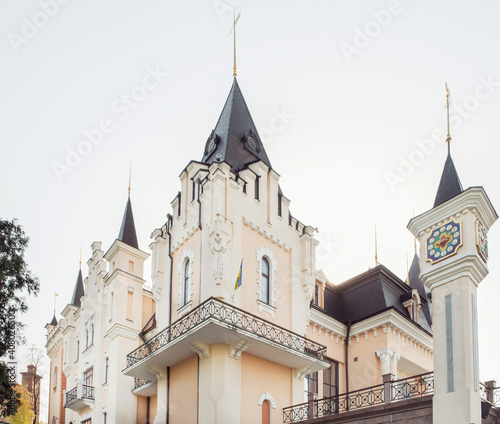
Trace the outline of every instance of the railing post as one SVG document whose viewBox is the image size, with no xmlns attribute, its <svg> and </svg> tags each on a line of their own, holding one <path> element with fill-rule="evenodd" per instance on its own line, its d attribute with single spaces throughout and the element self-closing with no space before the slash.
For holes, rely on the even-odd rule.
<svg viewBox="0 0 500 424">
<path fill-rule="evenodd" d="M 314 410 L 317 410 L 317 394 L 315 393 L 309 393 L 308 396 L 308 417 L 309 419 L 316 418 L 317 414 Z"/>
<path fill-rule="evenodd" d="M 388 404 L 389 403 L 391 402 L 392 396 L 392 382 L 394 378 L 394 375 L 390 373 L 386 374 L 385 373 L 382 377 L 384 386 L 384 403 Z"/>
<path fill-rule="evenodd" d="M 495 380 L 485 381 L 484 385 L 486 389 L 486 400 L 491 403 L 494 404 L 495 404 L 494 393 L 494 389 L 496 385 L 496 381 Z"/>
</svg>

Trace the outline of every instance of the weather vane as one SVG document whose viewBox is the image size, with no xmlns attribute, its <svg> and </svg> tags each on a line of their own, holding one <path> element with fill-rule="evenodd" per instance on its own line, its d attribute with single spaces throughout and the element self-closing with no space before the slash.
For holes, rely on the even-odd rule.
<svg viewBox="0 0 500 424">
<path fill-rule="evenodd" d="M 56 309 L 56 300 L 58 296 L 58 293 L 54 292 L 54 315 L 55 317 Z"/>
<path fill-rule="evenodd" d="M 448 154 L 450 154 L 450 148 L 452 137 L 451 139 L 450 130 L 450 119 L 449 114 L 450 96 L 450 92 L 448 88 L 447 84 L 445 81 L 445 85 L 447 93 L 446 97 L 447 101 L 446 108 L 447 106 L 447 128 L 448 132 L 447 136 L 446 143 L 448 143 Z"/>
<path fill-rule="evenodd" d="M 234 9 L 233 11 L 233 27 L 231 28 L 226 36 L 233 32 L 233 36 L 234 56 L 233 77 L 237 77 L 236 57 L 236 35 L 235 30 L 236 24 L 241 16 L 241 12 L 239 13 L 237 17 L 236 18 L 235 11 Z"/>
</svg>

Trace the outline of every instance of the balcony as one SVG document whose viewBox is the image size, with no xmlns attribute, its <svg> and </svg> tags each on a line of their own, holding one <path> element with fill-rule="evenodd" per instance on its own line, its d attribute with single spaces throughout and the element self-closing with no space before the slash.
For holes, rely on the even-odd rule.
<svg viewBox="0 0 500 424">
<path fill-rule="evenodd" d="M 434 393 L 434 383 L 433 372 L 398 380 L 392 381 L 360 390 L 326 398 L 317 400 L 313 399 L 307 402 L 289 407 L 283 409 L 283 423 L 307 422 L 313 419 L 369 407 L 405 400 L 423 397 Z"/>
<path fill-rule="evenodd" d="M 227 344 L 231 346 L 244 346 L 243 350 L 250 354 L 290 368 L 314 372 L 329 367 L 325 361 L 326 347 L 309 340 L 304 337 L 247 312 L 214 298 L 210 298 L 132 352 L 127 357 L 127 368 L 121 371 L 126 375 L 149 380 L 156 380 L 155 375 L 150 372 L 151 366 L 165 367 L 174 365 L 192 355 L 200 343 L 207 345 L 216 344 Z"/>
<path fill-rule="evenodd" d="M 69 391 L 65 392 L 65 403 L 64 407 L 71 409 L 78 412 L 87 407 L 93 405 L 94 399 L 94 393 L 95 389 L 91 386 L 85 385 L 79 383 L 76 387 Z"/>
<path fill-rule="evenodd" d="M 149 397 L 157 395 L 157 382 L 138 378 L 134 378 L 134 388 L 132 391 L 133 394 L 145 397 Z"/>
</svg>

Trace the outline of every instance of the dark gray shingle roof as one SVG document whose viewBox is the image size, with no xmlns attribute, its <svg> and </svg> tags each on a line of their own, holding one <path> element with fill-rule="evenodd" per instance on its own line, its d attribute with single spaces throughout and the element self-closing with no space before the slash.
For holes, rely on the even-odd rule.
<svg viewBox="0 0 500 424">
<path fill-rule="evenodd" d="M 82 272 L 80 268 L 78 275 L 73 294 L 71 302 L 71 305 L 75 306 L 79 308 L 81 305 L 81 297 L 84 296 L 84 288 L 83 283 Z"/>
<path fill-rule="evenodd" d="M 436 207 L 449 200 L 462 192 L 463 190 L 462 186 L 455 167 L 452 159 L 450 154 L 448 153 L 441 178 L 433 207 Z"/>
<path fill-rule="evenodd" d="M 131 203 L 129 195 L 119 234 L 117 239 L 139 250 L 138 244 L 134 221 Z"/>
</svg>

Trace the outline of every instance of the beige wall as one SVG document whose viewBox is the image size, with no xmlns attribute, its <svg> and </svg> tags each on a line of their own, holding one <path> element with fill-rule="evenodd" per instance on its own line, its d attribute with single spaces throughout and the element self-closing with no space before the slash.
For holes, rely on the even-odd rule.
<svg viewBox="0 0 500 424">
<path fill-rule="evenodd" d="M 197 413 L 198 407 L 197 403 L 198 391 L 198 356 L 194 355 L 170 368 L 169 405 L 169 420 L 170 424 L 197 423 Z"/>
<path fill-rule="evenodd" d="M 241 424 L 254 424 L 261 423 L 262 417 L 262 406 L 258 404 L 259 398 L 267 392 L 272 396 L 276 403 L 276 408 L 271 408 L 271 423 L 282 423 L 282 409 L 283 407 L 292 405 L 292 394 L 291 390 L 292 380 L 294 377 L 291 369 L 279 365 L 245 353 L 243 353 L 241 357 L 242 364 L 241 369 L 243 383 L 241 389 Z"/>
</svg>

